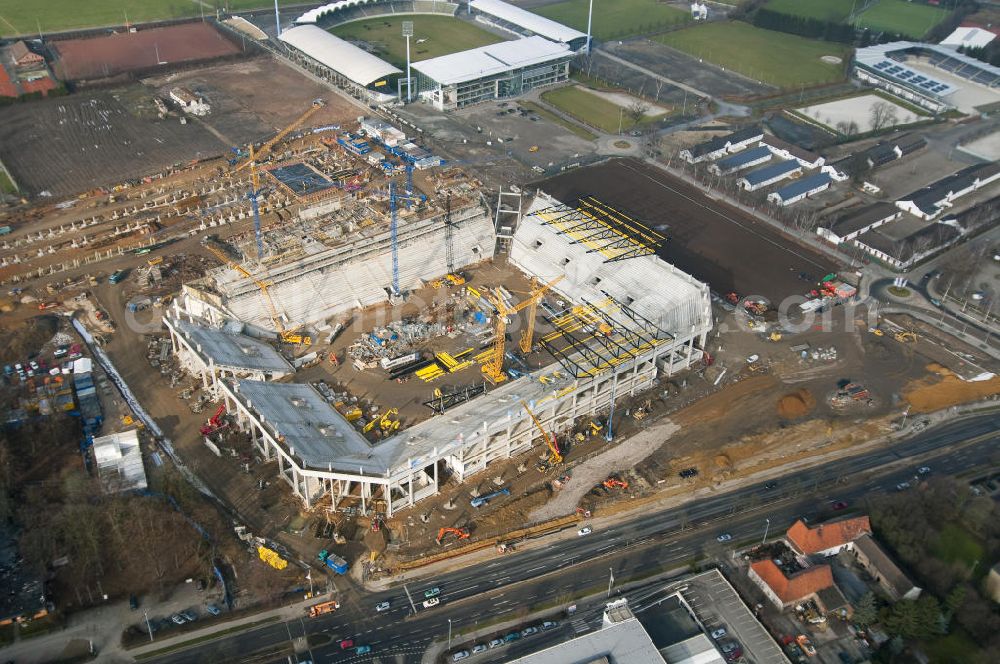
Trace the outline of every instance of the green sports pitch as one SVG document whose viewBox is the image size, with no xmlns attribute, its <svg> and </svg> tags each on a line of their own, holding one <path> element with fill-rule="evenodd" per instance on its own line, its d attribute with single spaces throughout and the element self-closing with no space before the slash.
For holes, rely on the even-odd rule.
<svg viewBox="0 0 1000 664">
<path fill-rule="evenodd" d="M 668 6 L 655 0 L 599 0 L 594 2 L 594 12 L 592 28 L 594 38 L 603 41 L 623 38 L 640 34 L 651 34 L 691 20 L 690 12 Z M 531 9 L 531 11 L 583 32 L 586 31 L 590 0 L 569 0 Z"/>
<path fill-rule="evenodd" d="M 371 46 L 375 55 L 401 68 L 406 65 L 406 40 L 402 36 L 402 21 L 414 21 L 414 35 L 411 39 L 411 61 L 415 62 L 504 41 L 503 39 L 468 22 L 449 16 L 419 15 L 392 15 L 347 23 L 333 27 L 329 30 L 340 38 L 366 42 Z"/>
<path fill-rule="evenodd" d="M 47 0 L 35 2 L 24 0 L 0 0 L 0 36 L 37 35 L 40 29 L 44 33 L 123 24 L 127 21 L 133 23 L 199 16 L 203 10 L 206 15 L 214 15 L 214 6 L 230 10 L 242 10 L 273 7 L 273 0 L 212 0 L 201 3 L 190 0 Z M 294 5 L 298 0 L 279 0 L 280 5 Z"/>
<path fill-rule="evenodd" d="M 940 22 L 949 14 L 948 9 L 901 0 L 876 0 L 871 6 L 858 16 L 855 25 L 878 31 L 897 32 L 915 39 L 919 39 Z"/>
</svg>

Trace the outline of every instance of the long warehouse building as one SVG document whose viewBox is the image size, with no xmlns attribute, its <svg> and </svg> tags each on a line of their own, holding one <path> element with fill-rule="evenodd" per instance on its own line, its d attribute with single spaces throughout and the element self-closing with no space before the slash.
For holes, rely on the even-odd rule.
<svg viewBox="0 0 1000 664">
<path fill-rule="evenodd" d="M 701 363 L 712 316 L 708 287 L 645 250 L 641 243 L 603 224 L 603 235 L 584 228 L 595 221 L 600 209 L 571 208 L 541 193 L 533 201 L 513 237 L 509 259 L 514 266 L 548 283 L 561 276 L 551 298 L 568 304 L 551 318 L 554 329 L 538 340 L 556 359 L 552 364 L 498 386 L 484 394 L 372 445 L 310 385 L 254 380 L 212 372 L 213 387 L 264 458 L 277 461 L 280 475 L 309 508 L 329 493 L 333 510 L 346 499 L 360 499 L 363 513 L 380 499 L 390 515 L 438 492 L 444 468 L 461 482 L 486 469 L 493 462 L 529 452 L 535 445 L 545 445 L 522 402 L 526 402 L 547 430 L 556 433 L 570 429 L 576 420 L 609 408 L 613 394 L 620 398 L 650 388 L 658 375 L 670 375 Z M 196 337 L 190 324 L 211 324 L 181 306 L 198 302 L 190 298 L 176 303 L 170 315 L 172 336 Z M 187 348 L 188 360 L 209 362 L 204 350 L 175 338 Z"/>
</svg>

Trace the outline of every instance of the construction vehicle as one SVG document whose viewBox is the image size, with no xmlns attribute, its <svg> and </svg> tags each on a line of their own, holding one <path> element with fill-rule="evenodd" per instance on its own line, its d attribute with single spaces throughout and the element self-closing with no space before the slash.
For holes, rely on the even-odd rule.
<svg viewBox="0 0 1000 664">
<path fill-rule="evenodd" d="M 510 490 L 507 488 L 503 488 L 481 496 L 471 499 L 470 504 L 473 508 L 478 508 L 487 504 L 491 500 L 502 495 L 510 495 Z"/>
<path fill-rule="evenodd" d="M 283 342 L 296 345 L 312 345 L 312 338 L 297 333 L 298 328 L 290 330 L 286 329 L 276 308 L 269 290 L 271 283 L 256 278 L 248 271 L 236 262 L 231 260 L 222 250 L 206 242 L 205 247 L 223 263 L 243 276 L 253 281 L 260 290 L 268 310 L 269 315 L 277 330 L 280 338 Z"/>
<path fill-rule="evenodd" d="M 435 541 L 438 546 L 442 545 L 444 537 L 449 534 L 455 534 L 459 540 L 464 540 L 469 538 L 470 534 L 468 530 L 449 527 L 442 527 L 439 531 Z"/>
<path fill-rule="evenodd" d="M 507 381 L 507 376 L 504 372 L 503 365 L 505 353 L 507 317 L 525 308 L 536 304 L 554 283 L 562 279 L 562 275 L 551 282 L 534 290 L 532 296 L 512 307 L 508 307 L 500 289 L 496 287 L 495 294 L 483 293 L 483 298 L 496 309 L 494 336 L 494 346 L 488 358 L 482 365 L 482 374 L 495 385 Z M 529 320 L 529 328 L 525 330 L 526 335 L 530 329 L 533 335 L 533 315 Z M 528 336 L 529 342 L 532 337 Z"/>
<path fill-rule="evenodd" d="M 212 417 L 208 420 L 206 424 L 200 427 L 199 432 L 204 436 L 210 436 L 227 427 L 228 423 L 221 421 L 226 411 L 226 407 L 224 403 L 218 406 L 218 408 Z"/>
<path fill-rule="evenodd" d="M 876 327 L 869 327 L 868 331 L 874 335 L 880 337 L 884 335 L 884 333 L 880 328 Z"/>
<path fill-rule="evenodd" d="M 619 479 L 615 477 L 610 477 L 602 482 L 602 486 L 609 489 L 618 487 L 616 488 L 628 489 L 630 484 L 626 481 Z"/>
<path fill-rule="evenodd" d="M 774 342 L 779 342 L 782 338 L 782 333 L 775 331 L 769 334 L 768 340 Z"/>
<path fill-rule="evenodd" d="M 331 613 L 339 608 L 339 603 L 332 600 L 330 601 L 324 602 L 308 607 L 307 611 L 310 618 L 314 618 L 323 615 Z"/>
<path fill-rule="evenodd" d="M 397 408 L 389 408 L 381 417 L 379 421 L 380 427 L 383 431 L 394 431 L 399 429 L 400 425 L 400 420 L 392 420 L 391 417 L 398 415 L 399 412 Z"/>
<path fill-rule="evenodd" d="M 522 400 L 521 403 L 525 410 L 529 415 L 535 425 L 541 433 L 550 451 L 549 463 L 553 465 L 561 463 L 564 460 L 562 454 L 554 437 L 549 434 L 544 428 L 541 423 L 525 401 Z"/>
<path fill-rule="evenodd" d="M 903 343 L 911 343 L 917 341 L 917 336 L 914 332 L 903 330 L 901 330 L 894 333 L 894 337 L 896 341 Z"/>
</svg>

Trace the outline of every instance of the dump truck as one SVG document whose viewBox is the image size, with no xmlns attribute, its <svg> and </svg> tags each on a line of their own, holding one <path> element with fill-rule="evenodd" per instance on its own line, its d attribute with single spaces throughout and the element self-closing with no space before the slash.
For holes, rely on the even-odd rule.
<svg viewBox="0 0 1000 664">
<path fill-rule="evenodd" d="M 324 602 L 310 606 L 307 610 L 309 617 L 313 618 L 316 617 L 334 612 L 339 608 L 339 603 L 332 600 L 330 601 Z"/>
</svg>

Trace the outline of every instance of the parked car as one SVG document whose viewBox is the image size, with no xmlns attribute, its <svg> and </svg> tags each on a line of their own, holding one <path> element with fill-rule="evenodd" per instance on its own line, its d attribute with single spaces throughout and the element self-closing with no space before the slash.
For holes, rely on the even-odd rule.
<svg viewBox="0 0 1000 664">
<path fill-rule="evenodd" d="M 728 533 L 723 533 L 718 536 L 717 537 L 717 541 L 720 542 L 724 542 L 731 541 L 732 539 L 732 535 Z"/>
<path fill-rule="evenodd" d="M 743 652 L 741 648 L 737 647 L 736 649 L 726 655 L 727 662 L 734 662 L 738 660 L 743 656 Z"/>
<path fill-rule="evenodd" d="M 377 612 L 383 612 L 389 610 L 390 606 L 390 601 L 382 601 L 374 607 Z"/>
<path fill-rule="evenodd" d="M 492 649 L 503 645 L 504 641 L 500 639 L 491 639 L 487 645 L 489 649 Z"/>
<path fill-rule="evenodd" d="M 723 627 L 719 627 L 711 632 L 711 638 L 717 640 L 721 639 L 726 636 L 727 630 Z"/>
<path fill-rule="evenodd" d="M 221 613 L 221 609 L 214 604 L 210 604 L 206 606 L 206 611 L 213 616 L 219 616 Z"/>
<path fill-rule="evenodd" d="M 578 536 L 584 536 L 589 534 L 592 533 L 592 528 L 588 526 L 578 530 Z"/>
<path fill-rule="evenodd" d="M 898 483 L 896 486 L 896 490 L 899 491 L 905 491 L 905 490 L 910 488 L 910 484 L 911 483 L 903 481 L 905 482 Z"/>
<path fill-rule="evenodd" d="M 503 639 L 505 643 L 509 643 L 520 639 L 521 637 L 519 632 L 514 631 L 509 633 L 505 635 Z"/>
<path fill-rule="evenodd" d="M 931 468 L 927 466 L 922 466 L 917 471 L 919 475 L 925 475 L 931 472 Z"/>
<path fill-rule="evenodd" d="M 698 475 L 698 470 L 692 467 L 682 470 L 678 473 L 680 477 L 685 479 L 694 477 Z"/>
<path fill-rule="evenodd" d="M 344 639 L 339 642 L 339 647 L 340 645 L 341 650 L 346 650 L 354 646 L 354 640 L 350 638 Z"/>
<path fill-rule="evenodd" d="M 187 621 L 192 622 L 196 621 L 198 617 L 196 613 L 193 610 L 190 609 L 179 612 Z"/>
<path fill-rule="evenodd" d="M 777 486 L 777 482 L 775 481 L 769 481 L 764 484 L 764 489 L 767 490 L 772 490 L 776 488 Z"/>
<path fill-rule="evenodd" d="M 551 629 L 558 627 L 559 623 L 556 621 L 546 621 L 541 624 L 541 628 L 543 631 Z"/>
<path fill-rule="evenodd" d="M 434 587 L 429 589 L 424 592 L 424 598 L 430 598 L 438 596 L 441 593 L 441 589 L 438 587 Z"/>
<path fill-rule="evenodd" d="M 478 654 L 487 651 L 487 646 L 483 644 L 474 645 L 472 650 L 472 654 Z"/>
<path fill-rule="evenodd" d="M 525 628 L 521 632 L 521 636 L 524 637 L 530 636 L 537 633 L 538 629 L 534 626 Z"/>
<path fill-rule="evenodd" d="M 735 642 L 730 641 L 730 642 L 721 643 L 720 646 L 721 651 L 725 654 L 732 652 L 737 649 L 739 644 Z"/>
<path fill-rule="evenodd" d="M 462 650 L 457 652 L 452 655 L 452 661 L 458 661 L 463 660 L 469 657 L 470 653 L 466 650 Z"/>
<path fill-rule="evenodd" d="M 175 614 L 170 618 L 173 623 L 177 625 L 182 625 L 187 622 L 186 618 L 179 614 Z"/>
<path fill-rule="evenodd" d="M 430 608 L 439 604 L 440 603 L 440 599 L 436 597 L 431 598 L 423 602 L 423 608 Z"/>
</svg>

